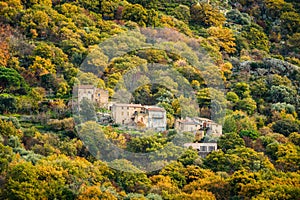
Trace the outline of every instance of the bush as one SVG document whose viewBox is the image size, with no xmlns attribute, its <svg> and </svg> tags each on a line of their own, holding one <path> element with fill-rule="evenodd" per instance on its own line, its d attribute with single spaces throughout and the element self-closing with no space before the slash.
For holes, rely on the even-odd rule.
<svg viewBox="0 0 300 200">
<path fill-rule="evenodd" d="M 282 134 L 288 137 L 292 132 L 298 132 L 300 131 L 300 127 L 298 122 L 293 120 L 287 119 L 277 120 L 272 126 L 272 129 L 274 132 Z"/>
<path fill-rule="evenodd" d="M 239 134 L 241 138 L 242 137 L 248 137 L 252 139 L 256 139 L 260 136 L 259 132 L 258 132 L 254 130 L 242 130 L 242 132 L 241 130 Z"/>
<path fill-rule="evenodd" d="M 15 96 L 8 94 L 0 94 L 0 112 L 1 114 L 8 113 L 13 113 L 17 111 L 17 101 L 15 97 Z"/>
</svg>

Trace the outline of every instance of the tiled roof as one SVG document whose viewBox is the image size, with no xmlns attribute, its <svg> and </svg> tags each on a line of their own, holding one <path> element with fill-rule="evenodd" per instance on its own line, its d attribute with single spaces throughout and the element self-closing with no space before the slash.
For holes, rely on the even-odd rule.
<svg viewBox="0 0 300 200">
<path fill-rule="evenodd" d="M 100 88 L 96 88 L 96 91 L 99 92 L 99 91 L 102 92 L 108 93 L 108 90 L 105 90 Z"/>
<path fill-rule="evenodd" d="M 201 125 L 201 124 L 195 121 L 185 120 L 178 120 L 178 122 L 189 125 Z"/>
<path fill-rule="evenodd" d="M 194 118 L 198 120 L 205 121 L 212 122 L 212 120 L 207 118 L 198 117 Z"/>
<path fill-rule="evenodd" d="M 152 111 L 163 111 L 164 113 L 165 109 L 160 107 L 154 106 L 145 106 L 146 109 Z"/>
<path fill-rule="evenodd" d="M 84 89 L 93 89 L 96 87 L 93 85 L 78 85 L 73 88 Z"/>
<path fill-rule="evenodd" d="M 140 104 L 126 104 L 116 103 L 111 106 L 124 107 L 144 107 Z"/>
</svg>

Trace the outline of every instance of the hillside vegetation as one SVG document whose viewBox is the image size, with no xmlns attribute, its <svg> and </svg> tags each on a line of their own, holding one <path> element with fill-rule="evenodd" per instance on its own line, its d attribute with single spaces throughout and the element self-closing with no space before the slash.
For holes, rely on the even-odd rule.
<svg viewBox="0 0 300 200">
<path fill-rule="evenodd" d="M 300 3 L 290 0 L 229 0 L 225 1 L 211 0 L 206 1 L 176 0 L 103 0 L 99 1 L 85 0 L 0 0 L 0 199 L 143 199 L 147 200 L 174 199 L 300 199 L 300 43 Z M 138 132 L 122 130 L 110 126 L 102 127 L 103 135 L 119 147 L 132 152 L 152 152 L 170 144 L 176 133 L 173 129 L 176 118 L 198 114 L 194 108 L 184 109 L 180 106 L 188 103 L 190 98 L 180 94 L 182 83 L 171 80 L 163 66 L 179 74 L 190 87 L 196 99 L 201 117 L 211 118 L 215 115 L 221 116 L 218 122 L 223 124 L 223 134 L 218 140 L 218 149 L 202 159 L 195 150 L 172 146 L 173 155 L 160 154 L 161 161 L 155 164 L 164 168 L 149 173 L 125 159 L 116 159 L 112 163 L 125 171 L 110 168 L 105 160 L 96 159 L 78 135 L 78 129 L 87 134 L 96 123 L 87 120 L 86 124 L 80 124 L 77 116 L 72 113 L 72 88 L 78 84 L 89 84 L 108 90 L 112 99 L 122 83 L 128 84 L 123 79 L 133 71 L 141 73 L 150 71 L 152 66 L 159 81 L 152 85 L 145 76 L 140 85 L 132 94 L 134 103 L 149 105 L 157 104 L 166 110 L 168 132 L 146 134 L 142 138 Z M 158 38 L 167 41 L 161 48 L 140 48 Z M 206 71 L 201 71 L 195 60 L 195 53 L 198 49 L 203 54 L 201 64 L 206 67 Z M 170 162 L 163 159 L 179 154 L 180 157 Z M 216 103 L 219 113 L 211 113 Z M 92 105 L 87 104 L 84 111 L 89 111 Z M 208 136 L 205 140 L 216 140 Z M 222 87 L 218 85 L 221 79 Z"/>
</svg>

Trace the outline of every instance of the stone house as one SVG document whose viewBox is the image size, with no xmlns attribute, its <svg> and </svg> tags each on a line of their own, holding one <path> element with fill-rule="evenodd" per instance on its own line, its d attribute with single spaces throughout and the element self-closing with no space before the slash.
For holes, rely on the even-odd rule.
<svg viewBox="0 0 300 200">
<path fill-rule="evenodd" d="M 153 129 L 158 131 L 162 131 L 166 130 L 166 113 L 165 109 L 155 106 L 144 106 L 140 104 L 122 104 L 116 103 L 111 106 L 111 113 L 115 123 L 117 124 L 124 125 L 130 127 Z"/>
<path fill-rule="evenodd" d="M 73 99 L 77 101 L 77 102 L 81 102 L 84 97 L 97 105 L 101 107 L 107 107 L 108 103 L 109 95 L 107 90 L 102 89 L 98 88 L 93 85 L 79 85 L 73 88 Z"/>
<path fill-rule="evenodd" d="M 217 135 L 219 136 L 222 135 L 222 126 L 209 119 L 205 118 L 198 117 L 190 118 L 186 117 L 188 118 L 182 119 L 177 119 L 175 122 L 175 129 L 182 132 L 191 132 L 195 133 L 204 130 L 206 131 L 206 133 Z"/>
<path fill-rule="evenodd" d="M 165 131 L 166 129 L 167 121 L 166 114 L 166 110 L 163 108 L 156 106 L 145 106 L 145 113 L 144 113 L 140 116 L 145 116 L 145 122 L 144 122 L 147 128 L 154 129 L 160 131 Z"/>
<path fill-rule="evenodd" d="M 137 113 L 141 113 L 143 109 L 143 106 L 140 104 L 122 104 L 116 103 L 110 106 L 110 108 L 112 117 L 115 123 L 118 124 L 123 125 L 128 124 L 133 122 L 137 114 Z"/>
<path fill-rule="evenodd" d="M 203 123 L 202 123 L 197 120 L 193 118 L 187 118 L 185 119 L 179 119 L 175 121 L 175 129 L 180 131 L 183 132 L 195 132 L 201 129 L 203 129 Z"/>
<path fill-rule="evenodd" d="M 218 124 L 214 122 L 211 123 L 207 125 L 209 125 L 207 131 L 208 134 L 212 134 L 214 135 L 221 136 L 222 134 L 222 125 Z"/>
</svg>

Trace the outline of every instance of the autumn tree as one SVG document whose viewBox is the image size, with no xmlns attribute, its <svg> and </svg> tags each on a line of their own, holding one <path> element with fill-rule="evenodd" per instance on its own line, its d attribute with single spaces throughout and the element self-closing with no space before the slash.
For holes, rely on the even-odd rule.
<svg viewBox="0 0 300 200">
<path fill-rule="evenodd" d="M 29 68 L 29 69 L 36 77 L 40 77 L 47 74 L 52 73 L 50 74 L 55 74 L 56 72 L 55 66 L 52 63 L 50 59 L 46 59 L 39 57 L 41 56 L 36 56 L 34 61 L 32 65 Z"/>
<path fill-rule="evenodd" d="M 199 25 L 206 27 L 215 26 L 219 26 L 223 24 L 226 19 L 223 14 L 219 12 L 220 11 L 215 8 L 213 8 L 210 4 L 206 3 L 199 3 L 192 5 L 192 6 L 190 10 L 191 18 L 191 23 Z"/>
<path fill-rule="evenodd" d="M 132 22 L 136 22 L 141 26 L 146 26 L 147 14 L 147 12 L 141 5 L 137 4 L 131 5 L 133 4 L 129 4 L 125 6 L 122 12 L 122 19 L 129 20 L 134 21 Z"/>
<path fill-rule="evenodd" d="M 9 39 L 12 35 L 12 31 L 10 27 L 11 26 L 5 25 L 0 24 L 0 66 L 7 66 L 7 63 L 10 57 L 9 48 Z"/>
<path fill-rule="evenodd" d="M 208 39 L 210 42 L 211 40 L 213 44 L 217 44 L 221 49 L 227 53 L 234 53 L 235 51 L 235 39 L 233 33 L 230 29 L 226 28 L 212 27 L 210 27 L 207 31 L 210 36 Z"/>
</svg>

